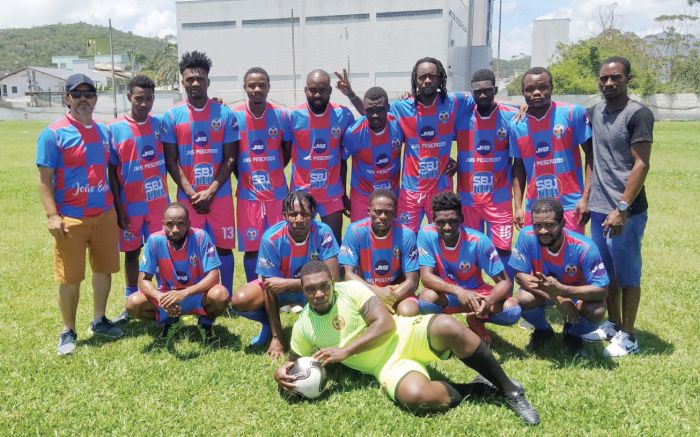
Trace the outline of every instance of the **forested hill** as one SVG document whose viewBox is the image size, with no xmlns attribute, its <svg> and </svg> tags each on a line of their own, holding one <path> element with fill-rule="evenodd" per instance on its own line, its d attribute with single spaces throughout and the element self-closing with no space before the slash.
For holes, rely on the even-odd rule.
<svg viewBox="0 0 700 437">
<path fill-rule="evenodd" d="M 88 55 L 88 41 L 92 41 L 92 47 L 102 54 L 109 54 L 109 28 L 105 26 L 97 26 L 81 22 L 72 24 L 58 24 L 32 27 L 28 28 L 0 29 L 0 70 L 14 71 L 23 67 L 28 60 L 28 65 L 48 67 L 52 66 L 51 57 L 57 55 Z M 138 36 L 130 32 L 124 32 L 113 29 L 114 54 L 126 54 L 128 49 L 136 48 L 136 61 L 142 65 L 154 59 L 163 49 L 166 44 L 162 39 Z"/>
</svg>

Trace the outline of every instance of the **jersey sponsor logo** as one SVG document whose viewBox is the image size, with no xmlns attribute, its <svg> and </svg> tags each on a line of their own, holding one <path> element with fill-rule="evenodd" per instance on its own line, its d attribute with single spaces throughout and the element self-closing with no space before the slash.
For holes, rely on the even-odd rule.
<svg viewBox="0 0 700 437">
<path fill-rule="evenodd" d="M 497 130 L 496 134 L 498 139 L 502 140 L 506 138 L 507 134 L 507 130 L 505 128 L 501 127 Z"/>
<path fill-rule="evenodd" d="M 255 241 L 257 238 L 258 234 L 257 230 L 253 228 L 249 228 L 246 232 L 246 238 L 250 241 Z"/>
<path fill-rule="evenodd" d="M 328 146 L 328 142 L 325 139 L 321 138 L 317 138 L 312 146 L 312 150 L 316 153 L 323 153 L 327 150 Z"/>
<path fill-rule="evenodd" d="M 176 280 L 182 284 L 184 285 L 188 283 L 189 281 L 189 276 L 187 273 L 187 272 L 176 271 Z"/>
<path fill-rule="evenodd" d="M 601 260 L 598 260 L 591 270 L 591 275 L 596 278 L 600 278 L 604 277 L 607 273 L 604 264 Z"/>
<path fill-rule="evenodd" d="M 487 251 L 487 257 L 490 262 L 494 263 L 501 260 L 498 253 L 496 249 L 492 245 Z"/>
<path fill-rule="evenodd" d="M 376 159 L 375 161 L 375 165 L 380 168 L 384 168 L 388 166 L 390 161 L 390 159 L 388 155 L 384 154 L 380 154 Z"/>
<path fill-rule="evenodd" d="M 383 276 L 389 273 L 390 267 L 389 263 L 387 261 L 383 260 L 378 260 L 374 265 L 374 272 L 378 275 Z"/>
<path fill-rule="evenodd" d="M 328 174 L 327 170 L 323 169 L 314 169 L 309 173 L 310 179 L 310 189 L 322 189 L 326 187 L 328 182 Z"/>
<path fill-rule="evenodd" d="M 424 158 L 419 161 L 419 177 L 423 179 L 433 179 L 438 177 L 439 162 L 437 158 L 431 157 L 427 157 L 429 158 Z"/>
<path fill-rule="evenodd" d="M 436 130 L 434 127 L 425 125 L 421 128 L 419 134 L 420 138 L 425 141 L 432 141 L 436 134 Z"/>
<path fill-rule="evenodd" d="M 265 143 L 261 140 L 257 138 L 250 146 L 250 150 L 254 153 L 259 155 L 265 152 L 266 147 Z"/>
<path fill-rule="evenodd" d="M 126 241 L 131 241 L 135 239 L 135 235 L 130 230 L 126 229 L 125 228 L 122 232 L 122 238 Z"/>
<path fill-rule="evenodd" d="M 558 124 L 554 126 L 552 131 L 553 135 L 557 138 L 562 138 L 560 137 L 564 134 L 565 130 L 564 126 L 560 124 Z"/>
<path fill-rule="evenodd" d="M 380 181 L 372 185 L 374 190 L 381 189 L 391 189 L 391 185 L 390 181 L 386 180 L 387 181 Z"/>
<path fill-rule="evenodd" d="M 401 140 L 397 138 L 396 138 L 392 140 L 391 145 L 392 149 L 397 150 L 400 148 L 401 144 Z"/>
<path fill-rule="evenodd" d="M 402 258 L 401 257 L 401 250 L 398 246 L 394 246 L 393 251 L 393 256 L 398 259 Z"/>
<path fill-rule="evenodd" d="M 341 256 L 345 256 L 355 258 L 354 253 L 351 248 L 347 247 L 346 245 L 342 245 L 339 250 L 339 253 Z"/>
<path fill-rule="evenodd" d="M 479 154 L 484 155 L 490 154 L 492 150 L 492 146 L 489 141 L 485 139 L 481 139 L 477 144 L 475 149 Z"/>
<path fill-rule="evenodd" d="M 151 161 L 155 158 L 156 152 L 155 148 L 153 146 L 149 145 L 145 145 L 142 149 L 141 156 L 141 158 L 147 161 Z"/>
<path fill-rule="evenodd" d="M 543 141 L 538 143 L 537 143 L 535 151 L 537 157 L 543 158 L 547 156 L 550 152 L 551 151 L 551 147 L 549 143 Z"/>
<path fill-rule="evenodd" d="M 331 247 L 334 240 L 334 236 L 330 233 L 326 234 L 325 234 L 321 244 L 321 247 L 325 248 L 329 248 Z"/>
<path fill-rule="evenodd" d="M 575 264 L 571 263 L 569 263 L 565 266 L 565 270 L 566 274 L 570 275 L 574 275 L 578 272 L 578 268 Z"/>
<path fill-rule="evenodd" d="M 338 315 L 334 316 L 331 322 L 333 328 L 338 331 L 342 331 L 346 325 L 346 323 L 344 319 L 341 315 Z"/>
<path fill-rule="evenodd" d="M 268 136 L 273 139 L 275 139 L 277 136 L 279 132 L 278 128 L 274 126 L 273 126 L 268 129 Z"/>
<path fill-rule="evenodd" d="M 539 177 L 535 180 L 535 184 L 538 198 L 553 197 L 559 197 L 559 193 L 558 184 L 556 177 L 552 175 L 544 175 Z"/>
<path fill-rule="evenodd" d="M 205 253 L 208 258 L 211 258 L 215 256 L 216 252 L 215 246 L 212 244 L 210 244 L 207 249 Z"/>
<path fill-rule="evenodd" d="M 198 264 L 197 263 L 198 258 L 196 254 L 192 254 L 189 258 L 190 265 L 193 267 L 194 267 Z"/>
<path fill-rule="evenodd" d="M 258 265 L 262 268 L 266 269 L 270 269 L 274 268 L 274 263 L 267 259 L 262 257 L 259 257 L 258 260 Z"/>
<path fill-rule="evenodd" d="M 445 123 L 449 121 L 449 114 L 447 111 L 443 111 L 441 112 L 440 112 L 438 117 L 440 121 L 440 122 Z"/>
<path fill-rule="evenodd" d="M 493 190 L 493 184 L 494 178 L 492 173 L 488 172 L 478 172 L 473 175 L 472 181 L 472 185 L 473 187 L 472 192 L 475 194 L 480 194 L 491 193 Z"/>
<path fill-rule="evenodd" d="M 193 168 L 195 179 L 195 185 L 202 186 L 207 186 L 211 184 L 214 179 L 214 169 L 213 165 L 208 163 L 198 164 Z"/>
<path fill-rule="evenodd" d="M 161 177 L 152 177 L 144 181 L 144 191 L 146 195 L 146 200 L 150 201 L 165 197 L 165 188 Z"/>
<path fill-rule="evenodd" d="M 268 191 L 272 190 L 272 186 L 270 177 L 268 172 L 261 170 L 259 170 L 252 173 L 250 177 L 251 181 L 254 191 Z"/>
<path fill-rule="evenodd" d="M 331 130 L 331 135 L 335 138 L 339 138 L 340 134 L 341 134 L 341 130 L 339 126 L 333 126 Z"/>
<path fill-rule="evenodd" d="M 523 255 L 518 249 L 514 248 L 512 250 L 512 257 L 520 261 L 525 261 L 525 259 Z"/>
<path fill-rule="evenodd" d="M 232 129 L 235 131 L 239 131 L 240 126 L 239 125 L 238 121 L 236 117 L 233 117 L 231 124 Z"/>
<path fill-rule="evenodd" d="M 209 139 L 207 133 L 203 131 L 197 131 L 194 137 L 194 141 L 193 141 L 196 146 L 202 147 L 208 144 Z"/>
<path fill-rule="evenodd" d="M 211 120 L 211 127 L 216 131 L 217 131 L 221 128 L 222 124 L 222 120 L 219 118 L 215 118 Z"/>
<path fill-rule="evenodd" d="M 414 249 L 409 253 L 408 258 L 409 260 L 413 261 L 417 260 L 418 256 L 418 249 Z"/>
<path fill-rule="evenodd" d="M 467 261 L 461 261 L 458 265 L 458 270 L 459 268 L 460 272 L 466 272 L 470 270 L 471 268 L 471 264 Z"/>
<path fill-rule="evenodd" d="M 423 248 L 418 248 L 419 255 L 422 256 L 429 256 L 430 254 L 430 253 L 427 249 Z"/>
</svg>

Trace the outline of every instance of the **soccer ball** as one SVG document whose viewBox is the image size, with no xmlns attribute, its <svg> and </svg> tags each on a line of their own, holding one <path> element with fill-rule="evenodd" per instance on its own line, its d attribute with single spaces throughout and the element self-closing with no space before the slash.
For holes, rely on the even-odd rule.
<svg viewBox="0 0 700 437">
<path fill-rule="evenodd" d="M 326 370 L 319 362 L 310 357 L 300 357 L 294 363 L 287 373 L 296 377 L 294 392 L 308 399 L 316 399 L 322 394 L 325 388 L 326 378 Z"/>
</svg>

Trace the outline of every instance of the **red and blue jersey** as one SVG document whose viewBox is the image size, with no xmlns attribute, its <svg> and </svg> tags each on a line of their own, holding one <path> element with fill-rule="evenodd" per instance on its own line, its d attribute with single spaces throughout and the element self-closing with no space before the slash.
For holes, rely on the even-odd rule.
<svg viewBox="0 0 700 437">
<path fill-rule="evenodd" d="M 584 285 L 592 285 L 605 288 L 610 282 L 601 256 L 596 246 L 591 239 L 583 235 L 564 228 L 564 242 L 557 254 L 553 254 L 545 247 L 540 244 L 531 225 L 522 229 L 518 237 L 508 265 L 516 272 L 531 274 L 540 272 L 547 276 L 552 276 L 565 285 L 579 286 Z"/>
<path fill-rule="evenodd" d="M 343 243 L 340 249 L 339 264 L 355 267 L 357 273 L 368 283 L 380 286 L 385 286 L 399 283 L 403 280 L 406 272 L 414 272 L 419 270 L 416 236 L 413 232 L 398 221 L 394 221 L 388 234 L 382 238 L 375 236 L 371 229 L 370 219 L 366 218 L 350 225 L 343 236 Z"/>
<path fill-rule="evenodd" d="M 284 129 L 285 110 L 268 102 L 262 116 L 258 118 L 250 111 L 248 103 L 244 102 L 233 109 L 234 114 L 237 118 L 240 131 L 240 141 L 238 160 L 238 173 L 237 196 L 242 199 L 254 201 L 265 201 L 282 200 L 288 192 L 288 188 L 284 172 L 284 160 L 282 152 L 282 142 L 291 141 L 291 133 Z"/>
<path fill-rule="evenodd" d="M 161 214 L 169 203 L 169 197 L 166 177 L 167 173 L 165 165 L 163 146 L 160 140 L 161 118 L 149 115 L 146 121 L 140 123 L 128 116 L 123 116 L 114 121 L 109 125 L 110 137 L 110 159 L 109 163 L 116 166 L 119 183 L 122 188 L 120 198 L 129 216 L 137 216 Z"/>
<path fill-rule="evenodd" d="M 166 112 L 163 117 L 162 123 L 161 142 L 177 144 L 179 164 L 193 189 L 198 192 L 207 189 L 215 179 L 223 159 L 223 144 L 240 141 L 240 132 L 237 118 L 229 108 L 213 100 L 209 99 L 203 108 L 196 108 L 189 104 L 186 100 L 181 102 Z M 230 182 L 226 182 L 217 190 L 216 197 L 223 197 L 232 195 Z M 183 200 L 188 197 L 178 188 L 178 199 Z"/>
<path fill-rule="evenodd" d="M 307 239 L 301 243 L 295 242 L 287 231 L 288 221 L 280 221 L 265 231 L 262 237 L 258 258 L 256 273 L 263 277 L 298 278 L 300 269 L 310 260 L 317 260 L 324 261 L 338 255 L 339 247 L 331 230 L 326 224 L 313 220 Z"/>
<path fill-rule="evenodd" d="M 585 110 L 582 106 L 555 102 L 551 102 L 550 108 L 540 120 L 528 114 L 526 119 L 519 122 L 511 122 L 509 126 L 510 142 L 510 153 L 512 157 L 522 159 L 526 175 L 526 211 L 530 211 L 534 201 L 539 198 L 551 197 L 558 198 L 561 202 L 565 211 L 573 210 L 581 197 L 583 189 L 583 178 L 581 156 L 578 146 L 591 139 L 591 130 Z"/>
<path fill-rule="evenodd" d="M 451 188 L 451 179 L 444 173 L 449 159 L 453 141 L 464 144 L 468 141 L 468 121 L 474 105 L 473 99 L 460 93 L 449 93 L 443 102 L 437 96 L 432 105 L 426 106 L 411 99 L 392 101 L 390 112 L 396 117 L 405 136 L 404 159 L 401 186 L 404 190 L 426 192 L 443 190 Z"/>
<path fill-rule="evenodd" d="M 158 274 L 158 289 L 163 292 L 178 289 L 183 289 L 198 283 L 205 277 L 207 273 L 220 267 L 221 263 L 214 245 L 206 232 L 196 228 L 190 228 L 187 233 L 185 242 L 180 249 L 174 249 L 163 230 L 150 235 L 146 242 L 140 264 L 139 271 L 152 275 Z"/>
<path fill-rule="evenodd" d="M 388 114 L 387 124 L 382 132 L 376 133 L 370 129 L 368 119 L 364 116 L 357 120 L 345 133 L 342 140 L 343 151 L 343 159 L 352 158 L 351 186 L 353 190 L 368 197 L 374 190 L 381 188 L 390 189 L 398 196 L 399 183 L 401 148 L 404 137 L 398 122 L 393 115 Z"/>
<path fill-rule="evenodd" d="M 36 166 L 54 169 L 53 185 L 55 202 L 59 215 L 77 218 L 95 216 L 107 211 L 113 207 L 113 199 L 108 180 L 109 144 L 109 131 L 104 125 L 93 120 L 91 125 L 87 127 L 67 114 L 44 129 L 37 139 L 37 149 Z"/>
<path fill-rule="evenodd" d="M 460 237 L 454 248 L 447 248 L 439 235 L 434 224 L 429 224 L 422 227 L 418 234 L 417 244 L 419 253 L 419 263 L 421 267 L 426 266 L 434 268 L 436 274 L 446 281 L 471 290 L 480 288 L 485 284 L 482 275 L 482 269 L 487 275 L 494 277 L 505 270 L 496 249 L 488 237 L 480 232 L 466 228 L 464 224 L 460 226 Z"/>
<path fill-rule="evenodd" d="M 321 115 L 314 114 L 306 103 L 298 105 L 288 110 L 284 130 L 293 134 L 291 181 L 291 191 L 302 190 L 310 193 L 319 203 L 342 196 L 344 192 L 340 179 L 341 141 L 343 134 L 354 121 L 354 117 L 348 108 L 329 102 L 325 112 Z"/>
<path fill-rule="evenodd" d="M 472 110 L 469 122 L 469 141 L 465 143 L 458 143 L 458 192 L 463 206 L 486 205 L 493 205 L 512 201 L 511 186 L 511 163 L 509 154 L 508 125 L 517 112 L 518 108 L 498 103 L 495 109 L 487 117 L 482 117 L 476 109 Z"/>
</svg>

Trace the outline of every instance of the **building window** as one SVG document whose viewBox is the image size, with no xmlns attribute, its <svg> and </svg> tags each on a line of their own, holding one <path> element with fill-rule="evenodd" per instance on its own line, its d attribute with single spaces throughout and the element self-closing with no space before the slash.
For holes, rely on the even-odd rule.
<svg viewBox="0 0 700 437">
<path fill-rule="evenodd" d="M 326 16 L 310 16 L 305 19 L 307 23 L 337 22 L 341 22 L 342 23 L 346 22 L 363 21 L 369 21 L 369 13 L 362 13 L 360 14 L 332 15 Z"/>
<path fill-rule="evenodd" d="M 383 19 L 400 18 L 430 17 L 431 16 L 433 17 L 442 16 L 444 10 L 440 9 L 430 9 L 428 10 L 399 11 L 393 12 L 380 12 L 376 14 L 376 18 L 379 20 Z"/>
<path fill-rule="evenodd" d="M 11 93 L 13 94 L 17 94 L 18 92 L 17 86 L 12 86 L 11 89 Z"/>
<path fill-rule="evenodd" d="M 7 87 L 4 83 L 2 86 L 2 94 L 3 96 L 7 96 Z"/>
<path fill-rule="evenodd" d="M 242 27 L 265 26 L 273 26 L 288 25 L 292 23 L 292 17 L 286 18 L 261 19 L 249 20 L 242 20 Z M 293 22 L 295 24 L 299 24 L 300 20 L 299 17 L 294 17 Z"/>
<path fill-rule="evenodd" d="M 216 21 L 214 22 L 198 22 L 182 23 L 182 29 L 201 29 L 224 28 L 236 28 L 236 21 Z"/>
</svg>

